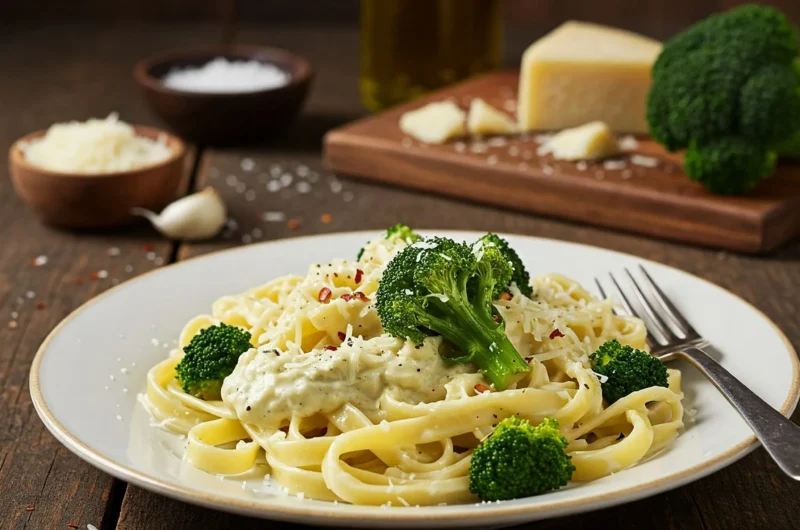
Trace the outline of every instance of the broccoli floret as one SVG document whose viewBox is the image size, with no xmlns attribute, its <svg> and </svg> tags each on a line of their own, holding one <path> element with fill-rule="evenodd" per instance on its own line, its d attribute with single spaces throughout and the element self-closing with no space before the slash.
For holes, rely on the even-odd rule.
<svg viewBox="0 0 800 530">
<path fill-rule="evenodd" d="M 756 185 L 759 180 L 768 176 L 774 171 L 777 159 L 775 152 L 736 136 L 725 136 L 700 146 L 693 142 L 685 153 L 684 162 L 686 172 L 690 179 L 700 182 L 713 193 L 730 195 L 741 194 Z M 732 179 L 730 175 L 740 175 L 739 179 Z"/>
<path fill-rule="evenodd" d="M 603 396 L 609 404 L 614 402 L 636 391 L 655 386 L 668 387 L 668 378 L 666 366 L 659 360 L 643 351 L 635 349 L 628 345 L 623 346 L 616 340 L 611 340 L 600 346 L 597 351 L 590 355 L 593 371 L 608 379 L 601 384 Z"/>
<path fill-rule="evenodd" d="M 398 224 L 388 228 L 384 234 L 383 239 L 391 240 L 395 240 L 397 239 L 405 241 L 407 244 L 411 244 L 420 240 L 421 240 L 421 236 L 417 234 L 408 226 L 399 222 Z M 364 254 L 365 248 L 362 247 L 358 253 L 356 259 L 360 260 Z"/>
<path fill-rule="evenodd" d="M 406 339 L 418 344 L 427 336 L 440 335 L 462 352 L 464 356 L 444 358 L 449 362 L 474 363 L 497 389 L 503 390 L 514 380 L 516 375 L 528 372 L 530 368 L 506 336 L 503 325 L 493 319 L 491 302 L 496 285 L 507 285 L 512 275 L 512 269 L 498 248 L 486 247 L 477 258 L 469 245 L 444 238 L 437 237 L 415 243 L 399 252 L 388 264 L 380 281 L 376 297 L 376 307 L 385 331 L 393 336 Z"/>
<path fill-rule="evenodd" d="M 511 283 L 515 284 L 522 294 L 529 297 L 532 295 L 532 288 L 530 284 L 530 276 L 522 261 L 516 251 L 510 247 L 508 241 L 492 233 L 489 233 L 478 240 L 476 244 L 484 246 L 493 246 L 500 251 L 513 268 Z M 508 286 L 497 285 L 495 296 L 508 291 Z"/>
<path fill-rule="evenodd" d="M 751 4 L 709 17 L 667 41 L 652 70 L 653 83 L 648 97 L 647 118 L 652 137 L 671 151 L 689 149 L 683 165 L 690 179 L 702 182 L 712 193 L 744 193 L 773 172 L 777 153 L 800 153 L 800 48 L 797 30 L 779 10 L 768 6 Z"/>
<path fill-rule="evenodd" d="M 533 426 L 527 421 L 512 416 L 501 421 L 493 433 L 475 449 L 471 457 L 469 470 L 470 482 L 470 491 L 485 501 L 508 500 L 541 494 L 565 486 L 571 478 L 575 468 L 571 462 L 571 457 L 564 452 L 568 441 L 561 435 L 557 420 L 546 418 L 537 426 Z"/>
<path fill-rule="evenodd" d="M 183 348 L 184 356 L 176 367 L 177 378 L 185 392 L 205 400 L 219 400 L 223 379 L 232 373 L 241 354 L 247 351 L 252 347 L 250 342 L 251 334 L 243 329 L 223 323 L 203 329 L 194 336 L 188 345 Z"/>
</svg>

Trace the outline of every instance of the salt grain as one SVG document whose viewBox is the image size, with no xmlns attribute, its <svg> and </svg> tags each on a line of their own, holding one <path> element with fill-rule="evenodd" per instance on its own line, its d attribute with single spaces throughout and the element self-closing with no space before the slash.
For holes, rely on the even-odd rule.
<svg viewBox="0 0 800 530">
<path fill-rule="evenodd" d="M 333 193 L 337 193 L 341 192 L 343 187 L 341 183 L 337 180 L 333 180 L 330 184 L 330 188 Z"/>
<path fill-rule="evenodd" d="M 584 161 L 580 161 L 576 163 L 576 168 L 580 171 L 584 171 L 586 170 L 588 166 L 586 162 Z"/>
<path fill-rule="evenodd" d="M 349 191 L 345 191 L 342 195 L 342 197 L 343 201 L 347 202 L 351 202 L 354 198 L 354 194 L 353 193 Z"/>
<path fill-rule="evenodd" d="M 470 152 L 478 154 L 480 154 L 484 153 L 488 151 L 488 148 L 486 144 L 478 143 L 473 143 L 470 147 Z"/>
<path fill-rule="evenodd" d="M 115 381 L 115 376 L 113 375 L 109 375 L 109 377 L 111 381 Z"/>
<path fill-rule="evenodd" d="M 124 375 L 128 374 L 128 369 L 123 367 L 123 368 L 120 369 L 120 372 Z"/>
<path fill-rule="evenodd" d="M 310 172 L 309 168 L 307 166 L 303 165 L 299 165 L 296 169 L 295 171 L 296 175 L 302 178 L 304 178 L 308 176 Z"/>
<path fill-rule="evenodd" d="M 487 157 L 487 164 L 491 165 L 495 165 L 497 163 L 498 159 L 499 158 L 495 155 L 490 155 L 492 156 Z"/>
<path fill-rule="evenodd" d="M 504 102 L 503 106 L 506 111 L 511 112 L 511 113 L 516 112 L 517 108 L 517 104 L 516 100 L 510 99 Z"/>
<path fill-rule="evenodd" d="M 156 256 L 155 252 L 151 252 L 153 251 L 146 253 L 146 259 L 150 261 L 152 261 L 154 260 Z"/>
<path fill-rule="evenodd" d="M 248 172 L 252 171 L 255 167 L 255 162 L 250 158 L 245 158 L 240 161 L 240 166 L 242 170 Z"/>
<path fill-rule="evenodd" d="M 293 177 L 292 175 L 288 173 L 284 173 L 280 178 L 280 183 L 283 187 L 287 187 L 291 185 L 293 181 Z"/>
<path fill-rule="evenodd" d="M 602 163 L 605 170 L 619 170 L 627 168 L 627 162 L 624 160 L 607 160 Z"/>
<path fill-rule="evenodd" d="M 506 145 L 507 144 L 507 140 L 503 137 L 494 137 L 496 138 L 491 138 L 486 142 L 488 146 L 495 147 L 501 147 Z"/>
<path fill-rule="evenodd" d="M 121 250 L 117 247 L 112 247 L 108 249 L 108 255 L 114 257 L 120 256 L 121 252 Z"/>
<path fill-rule="evenodd" d="M 241 238 L 241 242 L 244 244 L 248 244 L 252 241 L 252 237 L 248 234 L 244 234 Z"/>
<path fill-rule="evenodd" d="M 19 313 L 15 311 L 12 311 L 10 314 L 11 318 L 13 319 L 17 319 L 19 315 Z"/>
<path fill-rule="evenodd" d="M 124 272 L 129 273 L 130 273 L 133 271 L 133 267 L 130 265 L 126 265 L 124 268 Z"/>
<path fill-rule="evenodd" d="M 235 189 L 237 193 L 244 193 L 247 188 L 246 184 L 243 182 L 241 182 L 236 185 Z"/>
<path fill-rule="evenodd" d="M 508 150 L 508 154 L 513 157 L 519 156 L 520 150 L 518 146 L 512 146 L 514 145 L 510 146 Z"/>
<path fill-rule="evenodd" d="M 121 415 L 116 415 L 116 419 L 119 421 L 123 421 L 121 420 L 123 419 Z"/>
<path fill-rule="evenodd" d="M 104 279 L 108 277 L 108 271 L 104 270 L 100 270 L 96 273 L 98 278 L 103 279 Z"/>
<path fill-rule="evenodd" d="M 231 174 L 226 177 L 226 183 L 227 185 L 232 187 L 237 185 L 238 181 L 237 177 L 236 176 Z"/>
<path fill-rule="evenodd" d="M 245 200 L 252 202 L 256 199 L 256 193 L 255 191 L 251 189 L 246 192 L 244 196 Z"/>
<path fill-rule="evenodd" d="M 552 175 L 554 171 L 553 167 L 550 166 L 545 164 L 545 165 L 542 166 L 542 170 L 544 174 L 548 176 Z"/>
<path fill-rule="evenodd" d="M 47 264 L 48 260 L 48 257 L 44 255 L 41 255 L 36 257 L 33 261 L 33 265 L 37 267 L 43 266 L 43 265 Z"/>
<path fill-rule="evenodd" d="M 251 232 L 253 238 L 258 239 L 262 237 L 263 235 L 262 229 L 256 228 Z"/>
<path fill-rule="evenodd" d="M 266 211 L 262 215 L 263 220 L 267 222 L 281 222 L 285 220 L 287 216 L 283 212 L 277 211 Z"/>
<path fill-rule="evenodd" d="M 465 152 L 466 148 L 466 144 L 463 142 L 455 142 L 454 147 L 455 151 L 461 153 Z"/>
<path fill-rule="evenodd" d="M 299 181 L 296 186 L 296 190 L 300 193 L 303 194 L 309 193 L 311 190 L 311 186 L 308 182 L 304 181 Z"/>
<path fill-rule="evenodd" d="M 26 297 L 29 299 L 33 299 L 36 297 L 36 293 L 32 291 L 27 291 L 26 293 Z"/>
<path fill-rule="evenodd" d="M 636 138 L 630 135 L 626 135 L 619 140 L 618 145 L 620 149 L 628 151 L 636 150 L 638 148 L 639 144 Z"/>
<path fill-rule="evenodd" d="M 267 191 L 273 193 L 277 192 L 282 188 L 281 183 L 277 180 L 273 180 L 269 182 L 268 182 L 266 186 Z"/>
<path fill-rule="evenodd" d="M 658 166 L 659 162 L 657 158 L 635 154 L 630 157 L 630 162 L 635 165 L 651 168 Z"/>
</svg>

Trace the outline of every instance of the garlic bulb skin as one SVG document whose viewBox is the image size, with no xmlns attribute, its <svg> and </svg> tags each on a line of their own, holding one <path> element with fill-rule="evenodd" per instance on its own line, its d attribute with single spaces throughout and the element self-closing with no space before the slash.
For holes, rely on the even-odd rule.
<svg viewBox="0 0 800 530">
<path fill-rule="evenodd" d="M 214 188 L 208 187 L 201 191 L 181 198 L 171 203 L 159 214 L 143 208 L 134 208 L 131 213 L 146 217 L 156 229 L 168 238 L 182 240 L 199 240 L 212 238 L 220 232 L 227 219 L 227 210 L 224 202 Z"/>
</svg>

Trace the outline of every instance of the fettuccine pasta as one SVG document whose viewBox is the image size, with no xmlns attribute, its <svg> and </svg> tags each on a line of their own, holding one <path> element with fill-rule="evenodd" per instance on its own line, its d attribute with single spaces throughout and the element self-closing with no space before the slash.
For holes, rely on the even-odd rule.
<svg viewBox="0 0 800 530">
<path fill-rule="evenodd" d="M 176 351 L 149 371 L 143 403 L 158 422 L 171 431 L 187 435 L 186 462 L 212 474 L 231 475 L 247 472 L 265 458 L 272 478 L 288 493 L 315 499 L 374 505 L 427 505 L 476 501 L 469 489 L 468 471 L 472 449 L 504 418 L 513 415 L 538 423 L 547 416 L 558 420 L 575 468 L 573 481 L 589 481 L 629 468 L 668 445 L 682 429 L 681 373 L 670 368 L 667 387 L 640 389 L 608 406 L 603 400 L 600 379 L 591 369 L 589 355 L 612 338 L 638 349 L 646 349 L 646 327 L 640 319 L 615 314 L 612 300 L 599 300 L 572 280 L 554 273 L 532 278 L 533 295 L 529 299 L 512 286 L 510 300 L 499 299 L 494 305 L 505 322 L 506 334 L 531 368 L 524 378 L 502 391 L 494 391 L 472 364 L 447 364 L 440 353 L 449 347 L 438 337 L 428 337 L 420 346 L 385 334 L 373 303 L 384 266 L 405 246 L 405 242 L 379 239 L 369 243 L 359 261 L 335 260 L 328 264 L 312 264 L 307 275 L 281 277 L 241 294 L 223 297 L 214 303 L 209 314 L 196 317 L 183 328 Z M 175 376 L 183 349 L 200 330 L 223 322 L 250 331 L 253 348 L 241 356 L 233 373 L 224 380 L 221 401 L 205 401 L 185 393 Z"/>
</svg>

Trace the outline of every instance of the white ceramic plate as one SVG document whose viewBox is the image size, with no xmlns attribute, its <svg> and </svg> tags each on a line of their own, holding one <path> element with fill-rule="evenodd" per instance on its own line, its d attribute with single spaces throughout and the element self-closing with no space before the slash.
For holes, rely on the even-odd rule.
<svg viewBox="0 0 800 530">
<path fill-rule="evenodd" d="M 285 240 L 240 248 L 182 262 L 129 281 L 92 300 L 63 321 L 44 342 L 33 363 L 30 380 L 33 402 L 46 427 L 68 448 L 93 465 L 114 476 L 147 489 L 188 502 L 253 516 L 314 524 L 371 527 L 483 527 L 517 523 L 605 507 L 645 497 L 705 476 L 739 459 L 755 447 L 755 439 L 749 428 L 722 396 L 694 368 L 683 364 L 686 408 L 698 410 L 694 420 L 670 448 L 642 464 L 594 482 L 575 485 L 543 496 L 498 503 L 414 508 L 365 507 L 297 499 L 265 487 L 261 481 L 220 480 L 184 464 L 180 459 L 182 440 L 151 426 L 148 417 L 137 403 L 136 394 L 144 390 L 146 371 L 168 353 L 163 344 L 171 345 L 185 322 L 197 313 L 206 312 L 220 295 L 236 293 L 288 272 L 304 274 L 310 264 L 336 257 L 353 256 L 374 233 L 350 233 Z M 788 416 L 797 404 L 800 380 L 797 356 L 786 338 L 761 312 L 729 292 L 687 273 L 634 257 L 592 247 L 522 236 L 507 236 L 533 274 L 561 272 L 591 288 L 594 276 L 643 263 L 702 335 L 711 340 L 725 355 L 721 363 L 775 408 Z M 440 232 L 456 239 L 474 239 L 478 233 Z"/>
</svg>

